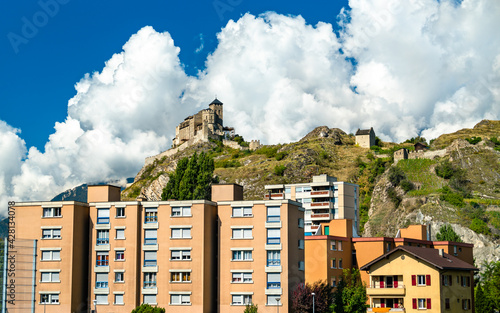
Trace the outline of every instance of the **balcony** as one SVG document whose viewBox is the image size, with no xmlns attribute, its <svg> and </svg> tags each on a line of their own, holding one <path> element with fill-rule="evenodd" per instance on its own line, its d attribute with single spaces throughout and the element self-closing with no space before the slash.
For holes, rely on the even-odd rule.
<svg viewBox="0 0 500 313">
<path fill-rule="evenodd" d="M 99 238 L 96 240 L 96 244 L 99 245 L 105 245 L 109 244 L 109 238 Z"/>
<path fill-rule="evenodd" d="M 97 224 L 109 224 L 110 220 L 110 218 L 108 217 L 97 217 Z"/>
<path fill-rule="evenodd" d="M 396 287 L 384 288 L 380 288 L 379 286 L 371 285 L 366 291 L 368 296 L 405 296 L 405 289 L 404 285 L 400 284 Z"/>
<path fill-rule="evenodd" d="M 279 282 L 267 282 L 267 289 L 280 289 L 281 287 L 281 283 Z"/>
<path fill-rule="evenodd" d="M 310 192 L 311 198 L 326 197 L 333 197 L 333 192 L 329 190 L 322 190 L 318 191 L 312 191 Z"/>
<path fill-rule="evenodd" d="M 328 209 L 333 208 L 333 203 L 332 203 L 328 201 L 325 201 L 321 202 L 314 202 L 310 203 L 310 207 L 316 209 L 323 209 L 321 208 Z"/>
<path fill-rule="evenodd" d="M 143 289 L 149 289 L 156 288 L 157 286 L 156 281 L 144 281 L 143 284 Z"/>
<path fill-rule="evenodd" d="M 265 200 L 270 200 L 268 199 L 275 200 L 281 200 L 285 199 L 285 194 L 283 193 L 271 193 L 271 195 L 267 194 L 265 196 Z"/>
<path fill-rule="evenodd" d="M 405 312 L 405 309 L 403 308 L 369 308 L 368 307 L 367 312 L 401 312 Z"/>
<path fill-rule="evenodd" d="M 268 267 L 273 266 L 280 266 L 281 264 L 280 259 L 267 259 L 267 265 Z"/>
<path fill-rule="evenodd" d="M 318 213 L 314 214 L 311 214 L 310 220 L 311 219 L 312 221 L 321 220 L 328 220 L 328 221 L 332 219 L 333 218 L 332 214 L 328 213 Z"/>
<path fill-rule="evenodd" d="M 280 244 L 280 237 L 268 237 L 267 239 L 267 243 L 268 245 L 275 244 Z"/>
</svg>

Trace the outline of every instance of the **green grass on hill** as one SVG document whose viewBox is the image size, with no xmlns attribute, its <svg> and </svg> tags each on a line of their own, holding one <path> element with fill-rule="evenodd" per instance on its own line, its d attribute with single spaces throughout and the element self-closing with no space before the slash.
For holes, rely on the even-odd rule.
<svg viewBox="0 0 500 313">
<path fill-rule="evenodd" d="M 408 195 L 413 196 L 417 196 L 435 193 L 446 184 L 444 180 L 436 175 L 432 166 L 438 162 L 430 159 L 408 159 L 406 160 L 402 160 L 398 162 L 397 166 L 403 170 L 409 180 L 416 184 L 418 188 L 409 192 Z"/>
</svg>

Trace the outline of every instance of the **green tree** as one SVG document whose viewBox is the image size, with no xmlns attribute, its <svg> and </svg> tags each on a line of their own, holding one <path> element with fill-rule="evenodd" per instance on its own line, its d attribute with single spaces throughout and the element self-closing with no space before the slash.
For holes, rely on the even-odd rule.
<svg viewBox="0 0 500 313">
<path fill-rule="evenodd" d="M 455 169 L 451 163 L 448 160 L 444 161 L 435 167 L 435 169 L 436 175 L 445 179 L 450 179 L 453 175 L 455 171 Z"/>
<path fill-rule="evenodd" d="M 486 306 L 488 309 L 492 308 L 488 312 L 500 311 L 500 261 L 484 263 L 485 268 L 483 272 L 480 276 L 480 283 L 485 298 Z"/>
<path fill-rule="evenodd" d="M 486 222 L 485 223 L 482 219 L 476 218 L 474 218 L 471 223 L 469 227 L 472 230 L 477 233 L 486 234 L 484 235 L 489 235 L 492 233 L 491 232 Z"/>
<path fill-rule="evenodd" d="M 258 305 L 251 303 L 253 304 L 246 305 L 244 312 L 245 313 L 257 313 L 258 311 Z"/>
<path fill-rule="evenodd" d="M 184 158 L 179 161 L 175 172 L 169 175 L 170 179 L 162 193 L 162 200 L 176 199 L 177 200 L 192 200 L 203 199 L 210 200 L 211 196 L 211 184 L 217 182 L 217 178 L 213 178 L 214 164 L 213 159 L 209 156 L 202 152 L 199 156 L 195 153 L 189 158 Z"/>
<path fill-rule="evenodd" d="M 366 285 L 361 280 L 359 270 L 355 269 L 344 269 L 341 281 L 339 283 L 333 295 L 334 301 L 331 307 L 333 313 L 365 313 L 367 309 L 366 303 L 368 299 L 366 292 Z"/>
<path fill-rule="evenodd" d="M 475 289 L 475 312 L 478 313 L 488 313 L 493 312 L 493 304 L 489 301 L 484 293 L 483 288 L 481 284 L 478 284 Z"/>
<path fill-rule="evenodd" d="M 147 304 L 142 304 L 142 305 L 134 309 L 131 313 L 165 313 L 165 309 L 164 308 L 156 307 L 152 307 L 151 305 Z"/>
<path fill-rule="evenodd" d="M 300 313 L 308 313 L 312 312 L 313 300 L 312 293 L 315 293 L 314 299 L 315 309 L 316 312 L 328 312 L 332 302 L 333 298 L 332 287 L 325 281 L 320 280 L 310 284 L 299 283 L 293 291 L 291 302 L 291 312 Z"/>
<path fill-rule="evenodd" d="M 453 229 L 450 225 L 446 224 L 442 226 L 441 226 L 439 231 L 436 235 L 437 240 L 440 241 L 448 241 L 459 242 L 463 242 L 460 237 Z"/>
</svg>

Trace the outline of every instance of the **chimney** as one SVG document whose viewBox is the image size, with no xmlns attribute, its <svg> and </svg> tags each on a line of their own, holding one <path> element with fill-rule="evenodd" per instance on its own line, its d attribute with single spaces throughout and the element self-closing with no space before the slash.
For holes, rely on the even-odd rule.
<svg viewBox="0 0 500 313">
<path fill-rule="evenodd" d="M 445 257 L 444 254 L 444 249 L 438 249 L 439 255 L 440 256 L 444 258 Z"/>
</svg>

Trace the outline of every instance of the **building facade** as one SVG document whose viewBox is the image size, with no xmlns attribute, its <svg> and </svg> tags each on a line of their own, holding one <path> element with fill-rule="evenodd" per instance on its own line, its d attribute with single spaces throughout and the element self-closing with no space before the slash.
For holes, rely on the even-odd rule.
<svg viewBox="0 0 500 313">
<path fill-rule="evenodd" d="M 36 268 L 38 269 L 37 284 L 33 285 L 39 300 L 35 305 L 35 312 L 87 312 L 92 309 L 98 312 L 129 312 L 143 303 L 166 308 L 167 312 L 240 312 L 246 303 L 256 303 L 262 312 L 289 311 L 289 296 L 295 285 L 304 281 L 304 211 L 299 203 L 289 200 L 243 201 L 243 190 L 240 185 L 213 185 L 212 200 L 172 201 L 120 201 L 120 188 L 106 185 L 88 186 L 88 203 L 68 202 L 29 202 L 16 204 L 17 217 L 16 232 L 19 238 L 39 239 Z"/>
<path fill-rule="evenodd" d="M 371 129 L 362 129 L 364 130 L 359 129 L 357 130 L 355 136 L 357 146 L 358 145 L 361 147 L 366 148 L 370 148 L 375 145 L 375 133 L 373 129 L 373 127 L 369 128 Z"/>
<path fill-rule="evenodd" d="M 301 203 L 305 210 L 305 235 L 308 236 L 315 234 L 321 229 L 321 223 L 327 223 L 334 219 L 349 219 L 353 221 L 353 235 L 358 237 L 359 225 L 359 185 L 342 182 L 338 182 L 336 178 L 324 174 L 322 175 L 313 176 L 313 181 L 308 183 L 293 184 L 265 185 L 266 192 L 265 199 L 290 199 Z"/>
</svg>

